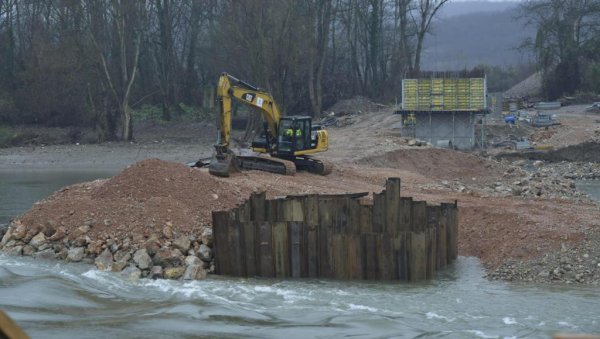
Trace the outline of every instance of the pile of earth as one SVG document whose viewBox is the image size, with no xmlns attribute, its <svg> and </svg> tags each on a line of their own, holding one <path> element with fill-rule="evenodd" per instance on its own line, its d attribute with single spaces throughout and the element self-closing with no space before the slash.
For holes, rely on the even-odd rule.
<svg viewBox="0 0 600 339">
<path fill-rule="evenodd" d="M 408 148 L 385 153 L 381 155 L 371 156 L 360 160 L 360 163 L 378 167 L 389 167 L 411 172 L 418 173 L 429 178 L 448 180 L 460 179 L 465 180 L 479 179 L 494 180 L 502 176 L 505 170 L 505 166 L 495 161 L 482 158 L 475 155 L 441 148 Z"/>
<path fill-rule="evenodd" d="M 252 193 L 252 188 L 235 184 L 181 164 L 149 159 L 132 165 L 113 178 L 74 185 L 61 189 L 47 199 L 37 203 L 25 214 L 14 220 L 3 236 L 0 248 L 11 254 L 94 263 L 102 270 L 123 271 L 129 276 L 201 279 L 212 269 L 212 252 L 211 211 L 234 208 Z"/>
</svg>

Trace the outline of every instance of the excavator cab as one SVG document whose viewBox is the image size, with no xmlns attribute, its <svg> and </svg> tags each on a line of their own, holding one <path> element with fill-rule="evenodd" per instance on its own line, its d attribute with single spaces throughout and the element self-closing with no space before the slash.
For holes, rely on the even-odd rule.
<svg viewBox="0 0 600 339">
<path fill-rule="evenodd" d="M 289 117 L 285 117 L 280 120 L 278 135 L 278 141 L 277 154 L 280 156 L 287 156 L 291 157 L 295 155 L 295 152 L 310 149 L 311 145 L 311 134 L 312 126 L 311 128 L 312 121 L 311 117 L 305 116 L 291 116 Z"/>
</svg>

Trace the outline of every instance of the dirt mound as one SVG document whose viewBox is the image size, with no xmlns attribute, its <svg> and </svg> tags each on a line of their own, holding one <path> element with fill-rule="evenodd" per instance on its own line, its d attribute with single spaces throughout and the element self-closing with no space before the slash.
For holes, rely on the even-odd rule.
<svg viewBox="0 0 600 339">
<path fill-rule="evenodd" d="M 485 160 L 477 156 L 461 152 L 446 149 L 434 148 L 422 148 L 420 149 L 403 149 L 390 152 L 380 155 L 365 158 L 359 162 L 367 165 L 378 167 L 388 167 L 421 174 L 426 177 L 446 180 L 479 178 L 484 177 L 493 179 L 502 175 L 503 171 L 500 164 Z"/>
<path fill-rule="evenodd" d="M 378 111 L 382 106 L 372 102 L 367 98 L 361 96 L 357 96 L 350 99 L 341 100 L 332 106 L 326 111 L 330 112 L 334 112 L 336 116 L 351 114 L 364 113 Z"/>
<path fill-rule="evenodd" d="M 542 76 L 541 72 L 536 72 L 521 82 L 517 84 L 505 92 L 505 95 L 511 97 L 537 96 L 541 92 Z"/>
<path fill-rule="evenodd" d="M 150 159 L 132 165 L 116 176 L 108 180 L 100 180 L 64 188 L 46 200 L 37 204 L 20 219 L 26 225 L 44 227 L 48 224 L 54 226 L 64 226 L 68 232 L 86 224 L 91 227 L 88 235 L 92 238 L 104 238 L 108 237 L 121 238 L 141 234 L 148 236 L 154 232 L 160 234 L 167 224 L 175 234 L 188 234 L 199 233 L 206 226 L 211 224 L 211 211 L 231 208 L 248 197 L 253 192 L 251 188 L 235 185 L 201 171 L 192 169 L 184 165 L 155 159 Z"/>
</svg>

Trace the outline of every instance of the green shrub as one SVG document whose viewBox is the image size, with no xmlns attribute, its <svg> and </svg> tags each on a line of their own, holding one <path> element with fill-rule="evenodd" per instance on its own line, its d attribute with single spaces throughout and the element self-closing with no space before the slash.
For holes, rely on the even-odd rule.
<svg viewBox="0 0 600 339">
<path fill-rule="evenodd" d="M 12 128 L 4 126 L 0 126 L 0 147 L 8 147 L 12 145 L 16 135 L 15 131 Z"/>
<path fill-rule="evenodd" d="M 133 109 L 133 116 L 134 120 L 143 121 L 160 121 L 162 118 L 162 110 L 159 106 L 146 104 L 137 109 Z"/>
</svg>

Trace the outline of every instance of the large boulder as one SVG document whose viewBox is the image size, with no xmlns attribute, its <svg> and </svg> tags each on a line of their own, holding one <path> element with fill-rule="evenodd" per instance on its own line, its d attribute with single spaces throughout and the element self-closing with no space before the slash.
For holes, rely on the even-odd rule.
<svg viewBox="0 0 600 339">
<path fill-rule="evenodd" d="M 211 248 L 204 244 L 200 244 L 198 252 L 199 256 L 203 261 L 210 262 L 213 256 L 213 253 Z"/>
<path fill-rule="evenodd" d="M 133 257 L 133 260 L 139 268 L 143 270 L 146 269 L 150 268 L 152 264 L 152 259 L 145 248 L 136 251 Z"/>
<path fill-rule="evenodd" d="M 23 246 L 19 245 L 11 247 L 5 249 L 4 253 L 5 253 L 8 255 L 14 256 L 18 256 L 22 255 L 22 252 Z"/>
<path fill-rule="evenodd" d="M 82 260 L 84 256 L 85 252 L 83 247 L 75 247 L 68 250 L 67 259 L 69 261 L 74 262 L 78 262 Z"/>
<path fill-rule="evenodd" d="M 204 244 L 208 246 L 212 246 L 213 242 L 213 235 L 212 228 L 206 228 L 202 231 L 201 238 L 201 242 Z"/>
<path fill-rule="evenodd" d="M 165 267 L 169 267 L 180 266 L 182 263 L 182 253 L 178 249 L 174 249 L 163 247 L 158 250 L 154 256 L 153 260 L 154 264 Z"/>
<path fill-rule="evenodd" d="M 66 231 L 65 227 L 61 226 L 56 229 L 56 231 L 50 236 L 49 240 L 53 242 L 55 242 L 63 239 L 66 235 Z"/>
<path fill-rule="evenodd" d="M 37 249 L 41 246 L 47 242 L 45 234 L 43 232 L 39 232 L 38 234 L 33 237 L 29 243 L 29 245 L 30 245 Z"/>
<path fill-rule="evenodd" d="M 13 229 L 11 228 L 9 228 L 3 236 L 1 241 L 0 242 L 0 247 L 2 247 L 6 245 L 9 241 L 13 239 L 12 237 L 13 235 Z"/>
<path fill-rule="evenodd" d="M 183 253 L 187 253 L 190 247 L 191 243 L 191 242 L 187 236 L 181 236 L 179 237 L 173 241 L 173 246 L 180 250 Z"/>
<path fill-rule="evenodd" d="M 164 270 L 164 275 L 163 273 L 164 278 L 169 279 L 177 279 L 181 277 L 184 273 L 185 269 L 182 267 L 169 267 Z"/>
<path fill-rule="evenodd" d="M 57 258 L 57 256 L 54 251 L 54 250 L 49 248 L 44 250 L 43 250 L 33 254 L 33 257 L 36 259 L 51 260 Z"/>
<path fill-rule="evenodd" d="M 107 247 L 97 258 L 96 256 L 95 263 L 96 267 L 101 271 L 110 270 L 112 269 L 113 261 L 113 256 L 110 250 Z"/>
<path fill-rule="evenodd" d="M 190 255 L 192 256 L 187 256 L 185 259 L 185 265 L 188 266 L 195 265 L 199 265 L 201 264 L 201 260 L 196 256 Z"/>
<path fill-rule="evenodd" d="M 132 281 L 136 281 L 140 279 L 141 275 L 141 270 L 139 270 L 136 266 L 132 265 L 131 265 L 126 268 L 120 273 L 122 277 L 128 280 Z"/>
<path fill-rule="evenodd" d="M 11 237 L 9 240 L 12 239 L 19 240 L 23 239 L 26 236 L 27 232 L 27 228 L 22 223 L 18 222 L 15 222 L 12 228 Z"/>
<path fill-rule="evenodd" d="M 203 267 L 202 265 L 190 265 L 188 266 L 187 266 L 183 275 L 183 279 L 186 280 L 200 280 L 205 279 L 207 275 L 206 271 Z"/>
</svg>

